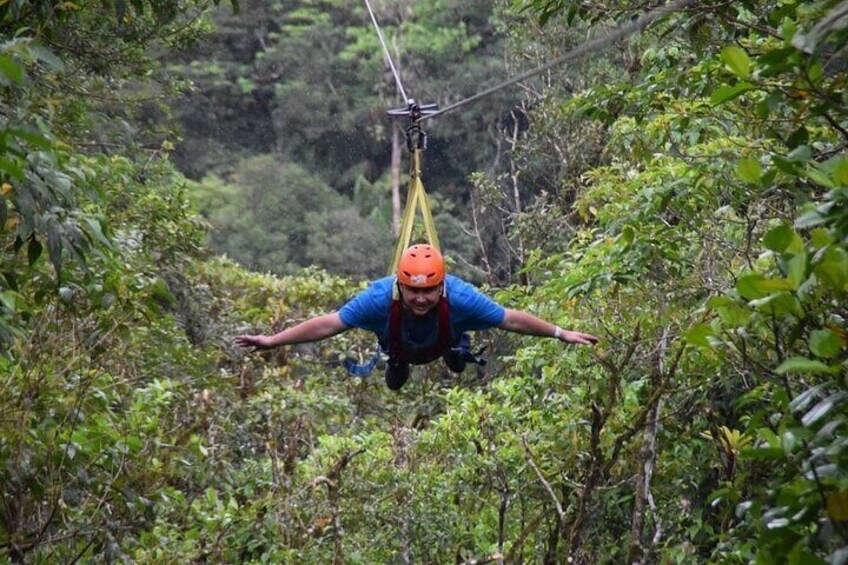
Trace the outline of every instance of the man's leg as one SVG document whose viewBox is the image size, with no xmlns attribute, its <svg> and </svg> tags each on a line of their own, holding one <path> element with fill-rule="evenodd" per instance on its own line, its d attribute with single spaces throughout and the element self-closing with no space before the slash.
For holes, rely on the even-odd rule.
<svg viewBox="0 0 848 565">
<path fill-rule="evenodd" d="M 395 391 L 400 389 L 408 380 L 410 373 L 410 368 L 409 363 L 389 359 L 386 367 L 385 380 L 388 388 Z"/>
<path fill-rule="evenodd" d="M 461 353 L 451 350 L 450 350 L 442 356 L 444 362 L 451 372 L 459 374 L 465 370 L 467 363 L 467 361 L 461 357 Z"/>
</svg>

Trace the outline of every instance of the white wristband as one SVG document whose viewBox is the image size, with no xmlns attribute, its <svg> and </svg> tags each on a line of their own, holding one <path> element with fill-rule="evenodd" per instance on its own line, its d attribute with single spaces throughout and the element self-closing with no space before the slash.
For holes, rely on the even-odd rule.
<svg viewBox="0 0 848 565">
<path fill-rule="evenodd" d="M 561 339 L 561 338 L 563 331 L 559 326 L 555 326 L 555 330 L 553 336 L 553 337 L 557 339 Z"/>
</svg>

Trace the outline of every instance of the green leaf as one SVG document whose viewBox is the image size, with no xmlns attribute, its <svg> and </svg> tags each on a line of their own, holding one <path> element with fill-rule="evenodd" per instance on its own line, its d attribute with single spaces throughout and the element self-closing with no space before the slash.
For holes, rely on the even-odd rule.
<svg viewBox="0 0 848 565">
<path fill-rule="evenodd" d="M 625 225 L 622 229 L 618 239 L 623 243 L 625 247 L 629 247 L 633 242 L 635 238 L 635 231 L 633 227 L 629 225 Z"/>
<path fill-rule="evenodd" d="M 684 333 L 684 337 L 686 341 L 694 345 L 704 347 L 709 347 L 710 345 L 708 338 L 715 335 L 713 328 L 709 324 L 701 323 L 693 326 Z"/>
<path fill-rule="evenodd" d="M 742 306 L 732 299 L 726 296 L 716 296 L 707 300 L 706 304 L 706 308 L 711 311 L 716 312 L 722 323 L 730 327 L 737 327 L 746 325 L 751 316 L 751 311 Z"/>
<path fill-rule="evenodd" d="M 714 296 L 707 300 L 706 307 L 710 310 L 715 310 L 735 303 L 732 299 L 726 296 Z"/>
<path fill-rule="evenodd" d="M 776 18 L 772 23 L 772 25 L 780 25 L 780 29 L 786 45 L 792 45 L 793 39 L 797 31 L 798 26 L 798 22 L 788 17 L 783 17 L 783 19 L 778 19 L 780 16 L 780 11 L 775 10 L 773 14 L 770 10 L 769 18 Z"/>
<path fill-rule="evenodd" d="M 721 487 L 711 492 L 706 500 L 711 506 L 715 506 L 719 502 L 726 498 L 733 498 L 734 492 L 730 487 Z"/>
<path fill-rule="evenodd" d="M 793 162 L 800 163 L 807 163 L 812 159 L 813 155 L 812 151 L 809 145 L 804 144 L 796 147 L 786 156 L 786 159 Z"/>
<path fill-rule="evenodd" d="M 51 149 L 53 146 L 53 142 L 38 131 L 33 131 L 22 128 L 12 128 L 7 131 L 8 135 L 13 136 L 26 142 L 39 149 Z"/>
<path fill-rule="evenodd" d="M 178 302 L 177 298 L 174 296 L 165 280 L 161 278 L 157 278 L 151 286 L 153 296 L 173 306 Z"/>
<path fill-rule="evenodd" d="M 798 444 L 798 437 L 794 430 L 788 429 L 782 434 L 781 441 L 783 449 L 788 453 L 793 452 L 795 448 Z"/>
<path fill-rule="evenodd" d="M 796 356 L 788 359 L 781 364 L 776 370 L 777 374 L 799 373 L 806 374 L 817 374 L 821 373 L 830 374 L 838 373 L 840 370 L 839 366 L 832 367 L 818 360 L 812 360 L 804 357 Z"/>
<path fill-rule="evenodd" d="M 761 273 L 750 273 L 739 278 L 736 284 L 736 288 L 742 297 L 748 300 L 760 298 L 767 295 L 768 291 L 760 289 L 760 284 L 766 279 Z"/>
<path fill-rule="evenodd" d="M 0 157 L 0 171 L 3 171 L 11 177 L 15 178 L 22 181 L 25 180 L 23 169 L 19 163 L 1 156 Z"/>
<path fill-rule="evenodd" d="M 774 315 L 781 315 L 792 314 L 799 317 L 803 316 L 803 311 L 798 300 L 793 294 L 786 292 L 780 292 L 749 302 L 750 306 Z"/>
<path fill-rule="evenodd" d="M 809 132 L 806 127 L 802 125 L 797 129 L 787 138 L 786 142 L 787 146 L 793 149 L 797 147 L 807 145 L 809 142 Z"/>
<path fill-rule="evenodd" d="M 759 288 L 769 293 L 783 291 L 794 290 L 795 287 L 790 279 L 765 279 L 759 283 Z"/>
<path fill-rule="evenodd" d="M 848 290 L 848 252 L 841 248 L 837 247 L 828 247 L 824 253 L 819 263 L 815 265 L 814 271 L 819 279 L 836 290 L 842 292 Z"/>
<path fill-rule="evenodd" d="M 750 319 L 752 314 L 751 311 L 735 303 L 730 303 L 730 304 L 716 308 L 715 310 L 722 322 L 731 327 L 738 327 L 746 325 Z"/>
<path fill-rule="evenodd" d="M 818 163 L 812 162 L 807 164 L 807 170 L 806 170 L 808 178 L 814 182 L 824 187 L 831 188 L 835 188 L 835 184 L 830 174 L 822 167 Z"/>
<path fill-rule="evenodd" d="M 816 209 L 817 210 L 810 210 L 798 217 L 794 223 L 795 227 L 802 229 L 818 226 L 825 223 L 827 220 L 827 216 L 823 214 L 820 210 Z"/>
<path fill-rule="evenodd" d="M 829 329 L 822 329 L 811 332 L 809 343 L 810 349 L 816 356 L 828 359 L 836 357 L 841 352 L 841 341 L 837 333 Z"/>
<path fill-rule="evenodd" d="M 801 166 L 796 162 L 780 156 L 774 155 L 772 157 L 772 161 L 777 169 L 787 174 L 794 176 L 799 176 L 803 175 Z"/>
<path fill-rule="evenodd" d="M 808 551 L 804 546 L 804 540 L 800 540 L 787 555 L 787 565 L 828 565 L 828 561 L 826 561 L 820 557 Z"/>
<path fill-rule="evenodd" d="M 762 298 L 771 294 L 771 293 L 795 289 L 795 287 L 789 279 L 770 279 L 765 277 L 759 273 L 750 273 L 740 277 L 736 284 L 736 288 L 742 297 L 748 300 L 752 300 Z"/>
<path fill-rule="evenodd" d="M 848 186 L 848 158 L 842 157 L 834 166 L 832 175 L 834 180 L 840 186 Z"/>
<path fill-rule="evenodd" d="M 789 224 L 782 223 L 766 233 L 763 239 L 763 243 L 766 248 L 779 253 L 785 252 L 792 246 L 791 252 L 796 252 L 803 249 L 803 241 Z"/>
<path fill-rule="evenodd" d="M 798 289 L 807 278 L 807 253 L 796 253 L 787 263 L 787 278 L 792 284 L 792 289 Z"/>
<path fill-rule="evenodd" d="M 747 82 L 740 82 L 734 85 L 722 85 L 713 92 L 710 98 L 711 105 L 718 106 L 734 99 L 746 92 L 755 89 L 753 85 Z"/>
<path fill-rule="evenodd" d="M 833 242 L 833 239 L 831 235 L 826 229 L 821 228 L 817 228 L 811 231 L 810 238 L 813 247 L 818 248 L 816 249 L 825 247 Z"/>
<path fill-rule="evenodd" d="M 87 228 L 86 233 L 92 240 L 97 242 L 107 248 L 111 246 L 110 242 L 104 235 L 102 229 L 102 225 L 100 221 L 94 218 L 86 218 L 86 222 Z"/>
<path fill-rule="evenodd" d="M 0 305 L 12 312 L 16 311 L 15 310 L 17 293 L 10 291 L 0 292 Z"/>
<path fill-rule="evenodd" d="M 0 84 L 5 84 L 14 83 L 19 85 L 23 82 L 24 76 L 24 68 L 8 55 L 0 54 L 0 74 L 8 80 L 0 80 Z"/>
<path fill-rule="evenodd" d="M 751 184 L 758 184 L 763 176 L 762 166 L 757 158 L 741 158 L 737 165 L 736 174 L 740 179 Z"/>
<path fill-rule="evenodd" d="M 720 56 L 726 67 L 735 75 L 743 79 L 749 78 L 750 74 L 750 59 L 746 52 L 741 48 L 737 46 L 728 46 L 721 50 Z"/>
<path fill-rule="evenodd" d="M 774 432 L 768 428 L 758 428 L 757 433 L 758 437 L 768 443 L 769 447 L 774 448 L 780 448 L 781 444 L 780 440 Z"/>
</svg>

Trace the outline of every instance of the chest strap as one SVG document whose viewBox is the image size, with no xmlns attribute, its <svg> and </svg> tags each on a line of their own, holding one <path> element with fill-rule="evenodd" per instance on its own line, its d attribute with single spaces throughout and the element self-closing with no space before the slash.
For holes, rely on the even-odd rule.
<svg viewBox="0 0 848 565">
<path fill-rule="evenodd" d="M 413 364 L 424 364 L 434 361 L 450 350 L 452 340 L 450 309 L 447 298 L 442 295 L 436 307 L 438 323 L 438 336 L 435 344 L 429 348 L 423 349 L 408 350 L 404 347 L 403 336 L 403 319 L 402 315 L 403 307 L 401 299 L 394 299 L 390 305 L 389 328 L 389 355 L 392 359 Z"/>
</svg>

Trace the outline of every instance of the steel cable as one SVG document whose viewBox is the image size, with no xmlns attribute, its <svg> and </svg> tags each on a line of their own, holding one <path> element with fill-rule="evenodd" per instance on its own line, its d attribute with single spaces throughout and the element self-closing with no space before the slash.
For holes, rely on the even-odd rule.
<svg viewBox="0 0 848 565">
<path fill-rule="evenodd" d="M 383 34 L 370 4 L 369 0 L 365 0 L 365 3 L 370 15 L 372 21 L 381 43 L 385 58 L 386 58 L 397 84 L 398 89 L 405 104 L 409 100 L 406 94 L 398 72 L 394 64 L 390 54 Z"/>
<path fill-rule="evenodd" d="M 628 24 L 617 27 L 603 36 L 591 39 L 552 61 L 478 93 L 472 96 L 421 117 L 419 121 L 425 121 L 459 108 L 492 94 L 500 90 L 537 75 L 551 68 L 582 57 L 647 26 L 652 22 L 668 14 L 681 10 L 694 2 L 696 0 L 679 0 L 663 7 L 652 10 Z"/>
</svg>

